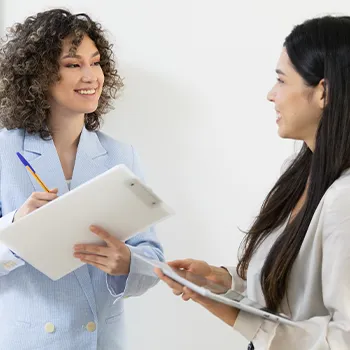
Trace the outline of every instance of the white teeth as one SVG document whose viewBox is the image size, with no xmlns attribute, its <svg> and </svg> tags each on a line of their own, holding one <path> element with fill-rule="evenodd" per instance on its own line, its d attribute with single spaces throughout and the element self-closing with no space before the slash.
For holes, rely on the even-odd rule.
<svg viewBox="0 0 350 350">
<path fill-rule="evenodd" d="M 89 90 L 78 90 L 77 92 L 83 95 L 91 95 L 95 93 L 96 91 L 96 89 L 93 89 Z"/>
</svg>

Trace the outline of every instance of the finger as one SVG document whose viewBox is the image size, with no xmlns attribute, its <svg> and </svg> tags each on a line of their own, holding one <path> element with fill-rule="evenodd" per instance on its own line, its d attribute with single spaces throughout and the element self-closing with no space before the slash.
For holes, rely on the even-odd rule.
<svg viewBox="0 0 350 350">
<path fill-rule="evenodd" d="M 184 287 L 184 291 L 183 296 L 184 294 L 183 298 L 187 298 L 187 300 L 191 299 L 196 302 L 202 305 L 207 305 L 208 303 L 208 298 L 204 297 L 201 295 L 193 291 L 187 287 Z"/>
<path fill-rule="evenodd" d="M 75 257 L 81 260 L 82 262 L 90 264 L 97 264 L 106 267 L 108 266 L 108 258 L 102 256 L 91 254 L 78 253 L 74 253 L 74 257 Z"/>
<path fill-rule="evenodd" d="M 94 225 L 91 225 L 90 228 L 91 232 L 92 232 L 98 236 L 103 240 L 109 245 L 115 246 L 117 247 L 122 244 L 122 242 L 116 238 L 111 235 L 106 231 L 102 228 Z"/>
<path fill-rule="evenodd" d="M 163 273 L 161 269 L 157 268 L 154 269 L 154 270 L 158 277 L 163 281 L 168 284 L 171 288 L 176 285 L 181 286 L 181 288 L 179 287 L 176 289 L 182 289 L 182 286 L 168 277 Z M 175 289 L 174 287 L 173 289 Z"/>
<path fill-rule="evenodd" d="M 183 286 L 165 275 L 163 276 L 165 277 L 161 278 L 171 289 L 181 291 L 182 293 L 183 289 Z"/>
<path fill-rule="evenodd" d="M 35 199 L 31 199 L 28 203 L 28 206 L 32 208 L 33 208 L 33 210 L 41 207 L 48 203 L 48 201 L 44 200 Z"/>
<path fill-rule="evenodd" d="M 173 290 L 173 293 L 177 296 L 178 296 L 182 295 L 182 291 L 177 290 Z"/>
<path fill-rule="evenodd" d="M 183 259 L 181 260 L 176 260 L 169 262 L 168 263 L 169 266 L 180 269 L 186 269 L 190 268 L 191 264 L 193 263 L 193 259 Z"/>
<path fill-rule="evenodd" d="M 93 262 L 88 262 L 86 263 L 97 268 L 108 274 L 110 270 L 109 269 L 107 266 L 103 265 Z"/>
<path fill-rule="evenodd" d="M 57 194 L 58 192 L 58 188 L 55 188 L 53 189 L 48 192 L 53 193 Z"/>
<path fill-rule="evenodd" d="M 108 247 L 99 245 L 87 244 L 78 244 L 74 246 L 74 248 L 75 252 L 79 253 L 80 252 L 89 253 L 93 254 L 107 257 L 108 256 L 111 254 L 111 249 Z"/>
<path fill-rule="evenodd" d="M 190 293 L 185 292 L 185 289 L 182 295 L 182 299 L 185 301 L 189 301 L 188 300 L 192 299 L 192 294 Z"/>
<path fill-rule="evenodd" d="M 58 197 L 56 193 L 46 192 L 34 192 L 31 197 L 34 199 L 49 201 L 51 201 L 57 198 Z"/>
<path fill-rule="evenodd" d="M 164 275 L 165 276 L 160 268 L 154 268 L 154 271 L 159 278 L 162 279 L 163 279 Z"/>
</svg>

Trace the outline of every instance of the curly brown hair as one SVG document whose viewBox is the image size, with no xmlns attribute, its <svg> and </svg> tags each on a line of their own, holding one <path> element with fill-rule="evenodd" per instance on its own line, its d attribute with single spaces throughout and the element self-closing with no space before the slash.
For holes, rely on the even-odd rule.
<svg viewBox="0 0 350 350">
<path fill-rule="evenodd" d="M 111 45 L 108 41 L 100 24 L 92 20 L 87 14 L 81 13 L 75 15 L 66 10 L 60 9 L 53 9 L 29 17 L 22 23 L 17 23 L 9 29 L 0 49 L 0 124 L 7 129 L 23 128 L 29 133 L 39 133 L 43 139 L 49 139 L 52 135 L 48 127 L 48 119 L 50 115 L 50 107 L 48 101 L 48 92 L 50 87 L 59 80 L 59 58 L 61 54 L 64 39 L 72 35 L 72 45 L 69 53 L 73 55 L 85 35 L 89 36 L 94 42 L 100 54 L 100 64 L 105 78 L 102 92 L 97 108 L 94 112 L 85 114 L 85 125 L 88 131 L 98 130 L 101 124 L 101 116 L 112 109 L 112 101 L 123 86 L 122 80 L 117 71 Z"/>
</svg>

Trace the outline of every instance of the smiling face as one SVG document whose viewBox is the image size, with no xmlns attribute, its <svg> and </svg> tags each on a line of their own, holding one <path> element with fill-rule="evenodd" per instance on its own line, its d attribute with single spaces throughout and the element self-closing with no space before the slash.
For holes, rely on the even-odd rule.
<svg viewBox="0 0 350 350">
<path fill-rule="evenodd" d="M 51 87 L 49 93 L 49 101 L 51 109 L 51 114 L 70 116 L 79 115 L 83 115 L 94 112 L 97 108 L 99 99 L 101 95 L 104 79 L 104 75 L 100 63 L 100 55 L 95 44 L 89 37 L 85 35 L 81 43 L 73 56 L 69 54 L 72 45 L 69 37 L 64 39 L 61 57 L 59 59 L 59 72 L 60 80 Z"/>
<path fill-rule="evenodd" d="M 323 106 L 323 81 L 316 87 L 308 87 L 302 77 L 297 73 L 292 64 L 287 53 L 286 49 L 283 49 L 277 65 L 276 71 L 278 78 L 276 83 L 267 96 L 268 100 L 274 103 L 277 114 L 278 133 L 280 137 L 285 138 L 305 141 L 311 148 L 314 144 L 319 122 L 321 117 Z"/>
</svg>

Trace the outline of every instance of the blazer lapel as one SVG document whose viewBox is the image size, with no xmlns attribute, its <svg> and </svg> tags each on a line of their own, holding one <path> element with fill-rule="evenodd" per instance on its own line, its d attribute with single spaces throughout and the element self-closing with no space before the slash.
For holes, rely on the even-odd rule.
<svg viewBox="0 0 350 350">
<path fill-rule="evenodd" d="M 76 157 L 73 173 L 71 185 L 71 189 L 75 188 L 109 169 L 106 164 L 107 153 L 106 149 L 103 147 L 96 133 L 87 131 L 85 127 L 84 127 L 81 134 Z"/>
<path fill-rule="evenodd" d="M 43 141 L 38 134 L 32 135 L 26 133 L 24 140 L 24 155 L 45 184 L 50 188 L 59 188 L 58 196 L 68 192 L 68 188 L 62 167 L 53 140 Z M 96 133 L 87 131 L 84 126 L 80 138 L 75 162 L 71 184 L 71 189 L 76 187 L 102 173 L 108 169 L 106 162 L 107 152 L 100 142 Z M 95 317 L 97 316 L 95 297 L 88 266 L 86 264 L 74 272 L 84 292 Z M 43 191 L 40 186 L 30 173 L 27 173 L 36 191 Z"/>
<path fill-rule="evenodd" d="M 61 195 L 67 192 L 68 190 L 63 171 L 53 140 L 48 140 L 46 141 L 42 140 L 38 134 L 33 135 L 26 133 L 24 140 L 24 155 L 39 176 L 49 189 L 58 188 L 59 190 L 58 195 Z M 44 191 L 32 175 L 28 171 L 27 174 L 35 189 L 35 191 Z"/>
</svg>

